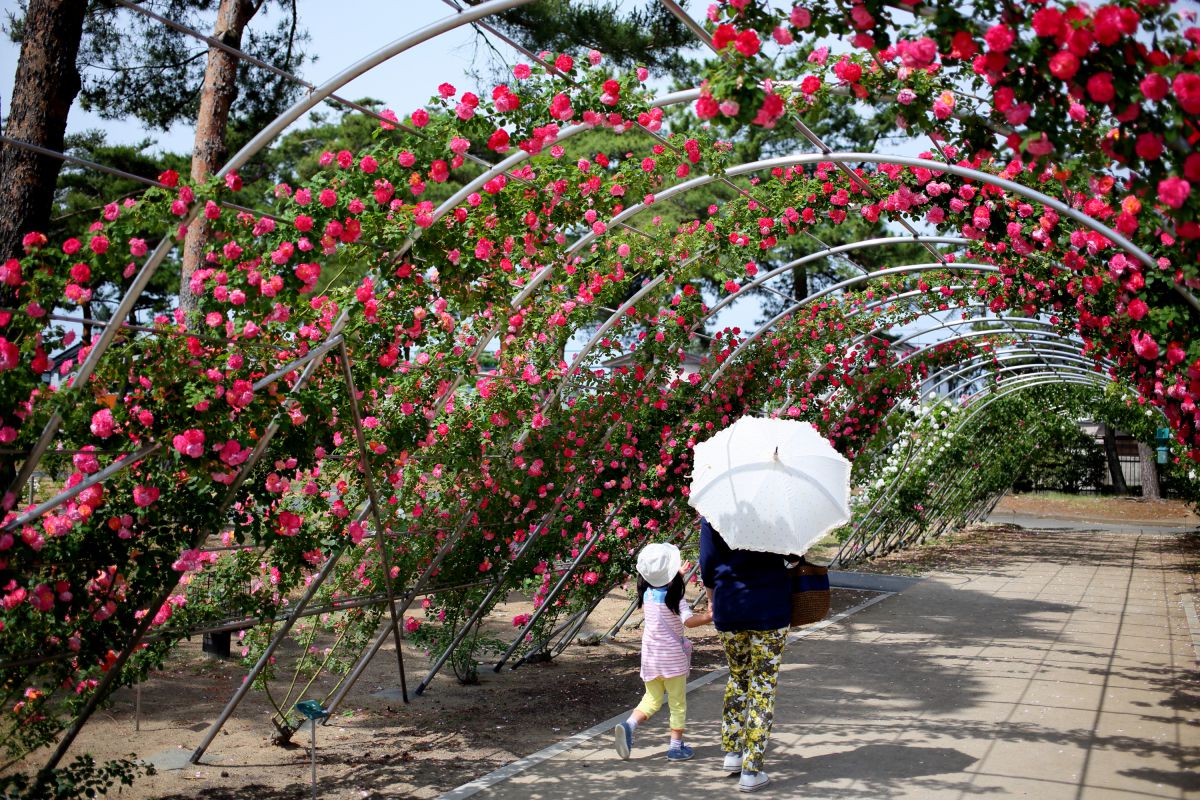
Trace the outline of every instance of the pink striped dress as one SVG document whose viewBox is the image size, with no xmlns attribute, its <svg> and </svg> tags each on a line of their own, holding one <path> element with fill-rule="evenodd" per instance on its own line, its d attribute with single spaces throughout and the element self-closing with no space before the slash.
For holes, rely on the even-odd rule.
<svg viewBox="0 0 1200 800">
<path fill-rule="evenodd" d="M 643 610 L 644 618 L 642 642 L 640 675 L 644 682 L 659 678 L 669 678 L 688 674 L 690 667 L 691 642 L 685 636 L 683 622 L 693 614 L 685 599 L 681 599 L 679 606 L 680 614 L 676 615 L 665 604 L 666 588 L 648 588 L 643 597 Z"/>
</svg>

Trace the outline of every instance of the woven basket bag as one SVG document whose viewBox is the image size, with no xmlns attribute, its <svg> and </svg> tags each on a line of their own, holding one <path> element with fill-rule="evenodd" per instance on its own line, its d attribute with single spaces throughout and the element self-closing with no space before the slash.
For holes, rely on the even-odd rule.
<svg viewBox="0 0 1200 800">
<path fill-rule="evenodd" d="M 809 563 L 802 558 L 798 564 L 788 569 L 792 582 L 792 614 L 791 625 L 795 627 L 812 624 L 825 618 L 830 608 L 830 586 L 828 572 L 828 567 Z"/>
</svg>

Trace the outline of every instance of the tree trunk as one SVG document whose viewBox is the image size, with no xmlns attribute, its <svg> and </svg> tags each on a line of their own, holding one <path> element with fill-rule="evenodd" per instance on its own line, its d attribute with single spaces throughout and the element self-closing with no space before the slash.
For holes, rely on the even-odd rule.
<svg viewBox="0 0 1200 800">
<path fill-rule="evenodd" d="M 1115 493 L 1119 495 L 1128 495 L 1128 488 L 1124 478 L 1117 450 L 1115 432 L 1111 425 L 1105 423 L 1103 437 L 1104 449 L 1113 488 Z"/>
<path fill-rule="evenodd" d="M 238 94 L 237 76 L 239 63 L 236 57 L 215 47 L 210 47 L 199 107 L 191 168 L 191 180 L 197 184 L 204 182 L 222 165 L 226 156 L 226 136 L 230 110 Z M 189 315 L 196 311 L 197 303 L 189 287 L 190 277 L 202 264 L 210 230 L 206 219 L 201 214 L 190 225 L 185 241 L 179 295 L 180 308 Z M 213 37 L 226 45 L 240 49 L 243 32 L 259 6 L 250 0 L 220 0 Z"/>
<path fill-rule="evenodd" d="M 61 152 L 64 144 L 68 113 L 82 84 L 76 62 L 88 0 L 31 0 L 24 16 L 23 40 L 12 95 L 7 112 L 6 136 Z M 48 228 L 56 182 L 63 162 L 54 158 L 38 155 L 12 145 L 3 144 L 0 150 L 0 260 L 23 255 L 22 236 L 31 231 L 45 232 Z"/>
<path fill-rule="evenodd" d="M 1161 495 L 1157 471 L 1156 448 L 1139 441 L 1138 446 L 1141 470 L 1142 498 L 1150 500 L 1161 500 Z"/>
<path fill-rule="evenodd" d="M 808 274 L 807 265 L 800 265 L 792 268 L 793 286 L 793 297 L 799 300 L 807 297 L 809 292 L 808 285 Z"/>
<path fill-rule="evenodd" d="M 12 96 L 8 105 L 5 132 L 7 136 L 61 152 L 63 148 L 69 111 L 82 84 L 76 62 L 88 0 L 31 0 L 25 13 L 23 37 Z M 0 260 L 23 256 L 22 238 L 27 232 L 47 232 L 51 215 L 54 193 L 62 162 L 55 158 L 38 155 L 14 145 L 0 144 Z M 3 454 L 0 458 L 0 491 L 11 485 L 17 474 L 17 457 Z M 0 307 L 14 306 L 15 294 L 10 287 L 0 285 Z M 16 398 L 0 398 L 0 420 L 10 419 L 11 408 Z"/>
</svg>

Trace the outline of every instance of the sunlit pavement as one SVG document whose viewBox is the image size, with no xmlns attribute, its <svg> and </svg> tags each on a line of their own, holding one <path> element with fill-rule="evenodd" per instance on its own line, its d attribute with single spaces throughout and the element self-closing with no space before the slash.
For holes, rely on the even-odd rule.
<svg viewBox="0 0 1200 800">
<path fill-rule="evenodd" d="M 759 796 L 818 798 L 933 798 L 1008 797 L 1088 799 L 1200 797 L 1200 688 L 1197 666 L 1200 626 L 1196 621 L 1197 585 L 1177 533 L 1126 526 L 1118 531 L 1049 530 L 950 571 L 936 573 L 791 643 L 781 678 L 776 721 L 766 766 L 772 782 Z M 736 781 L 720 772 L 719 716 L 724 675 L 693 676 L 687 736 L 697 755 L 691 762 L 669 763 L 663 758 L 667 737 L 665 712 L 637 732 L 632 759 L 620 762 L 611 746 L 611 721 L 445 796 L 459 798 L 572 798 L 738 796 Z"/>
</svg>

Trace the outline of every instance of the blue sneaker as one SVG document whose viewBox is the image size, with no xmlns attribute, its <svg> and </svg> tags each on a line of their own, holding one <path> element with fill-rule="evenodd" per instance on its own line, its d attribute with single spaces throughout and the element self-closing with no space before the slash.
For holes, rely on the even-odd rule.
<svg viewBox="0 0 1200 800">
<path fill-rule="evenodd" d="M 613 728 L 615 749 L 621 759 L 625 760 L 629 759 L 632 747 L 633 735 L 633 731 L 627 723 L 621 722 Z"/>
<path fill-rule="evenodd" d="M 685 761 L 691 759 L 694 755 L 694 750 L 684 743 L 678 748 L 669 748 L 665 758 L 671 761 Z"/>
</svg>

